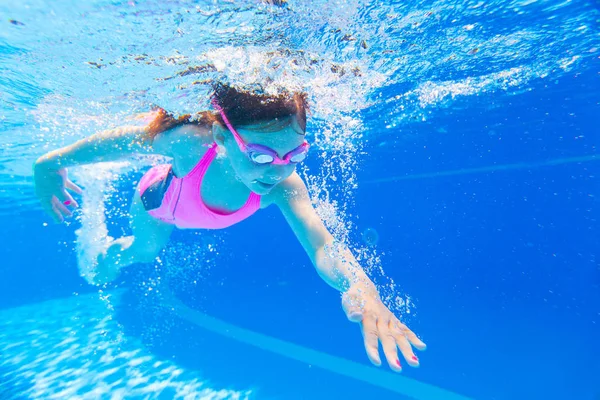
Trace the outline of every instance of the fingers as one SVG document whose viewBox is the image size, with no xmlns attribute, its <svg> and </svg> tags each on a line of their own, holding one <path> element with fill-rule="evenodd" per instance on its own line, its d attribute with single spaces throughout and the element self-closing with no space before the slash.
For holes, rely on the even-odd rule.
<svg viewBox="0 0 600 400">
<path fill-rule="evenodd" d="M 378 346 L 379 342 L 381 342 L 385 357 L 391 369 L 397 372 L 402 372 L 402 365 L 398 356 L 398 349 L 410 367 L 419 367 L 420 363 L 418 358 L 413 351 L 413 346 L 423 351 L 426 346 L 413 332 L 395 318 L 378 318 L 373 314 L 365 313 L 361 325 L 365 347 L 368 357 L 373 364 L 377 366 L 381 366 L 381 361 Z"/>
<path fill-rule="evenodd" d="M 78 208 L 80 206 L 77 202 L 66 189 L 70 190 L 78 194 L 82 194 L 82 190 L 70 180 L 66 179 L 64 183 L 65 189 L 61 190 L 58 199 L 63 205 L 74 208 Z M 67 209 L 69 217 L 72 213 Z M 58 208 L 61 210 L 62 212 L 62 208 Z"/>
<path fill-rule="evenodd" d="M 397 350 L 397 345 L 396 340 L 394 336 L 389 328 L 389 324 L 382 321 L 378 321 L 378 326 L 379 336 L 385 356 L 391 369 L 399 373 L 402 369 L 401 364 L 398 357 Z"/>
<path fill-rule="evenodd" d="M 397 325 L 399 330 L 403 332 L 405 337 L 410 343 L 413 346 L 419 350 L 422 351 L 426 350 L 426 344 L 419 339 L 414 332 L 413 332 L 405 325 L 398 321 L 397 322 L 396 326 Z"/>
<path fill-rule="evenodd" d="M 65 217 L 71 217 L 72 213 L 71 209 L 79 207 L 78 203 L 74 199 L 69 191 L 82 195 L 82 190 L 67 178 L 67 170 L 63 168 L 58 170 L 53 170 L 41 171 L 39 175 L 36 169 L 36 194 L 40 200 L 42 206 L 46 212 L 52 217 L 54 221 L 59 223 L 64 221 Z"/>
<path fill-rule="evenodd" d="M 59 211 L 60 211 L 63 216 L 72 216 L 72 212 L 66 207 L 66 205 L 61 202 L 57 197 L 53 197 L 52 201 L 53 207 Z"/>
<path fill-rule="evenodd" d="M 395 334 L 394 337 L 395 341 L 395 345 L 399 348 L 402 355 L 409 365 L 413 367 L 418 367 L 419 363 L 418 359 L 414 353 L 410 344 L 404 335 L 400 334 Z"/>
<path fill-rule="evenodd" d="M 63 222 L 64 220 L 59 210 L 55 208 L 51 200 L 47 200 L 42 202 L 42 206 L 46 213 L 51 216 L 54 221 L 54 222 L 59 223 Z"/>
<path fill-rule="evenodd" d="M 55 222 L 60 223 L 64 222 L 65 217 L 69 217 L 72 216 L 72 212 L 54 195 L 51 200 L 47 202 L 45 208 L 48 213 L 52 216 Z"/>
<path fill-rule="evenodd" d="M 70 190 L 79 195 L 81 195 L 83 191 L 82 190 L 82 189 L 71 181 L 67 179 L 65 183 L 65 187 Z"/>
<path fill-rule="evenodd" d="M 426 347 L 424 343 L 419 340 L 414 333 L 403 324 L 396 320 L 397 321 L 392 320 L 390 324 L 390 330 L 395 340 L 396 345 L 397 345 L 408 364 L 413 367 L 419 367 L 419 362 L 418 358 L 414 353 L 411 344 L 415 344 L 409 340 L 409 335 L 415 339 L 422 345 L 420 349 L 424 349 Z"/>
<path fill-rule="evenodd" d="M 354 322 L 360 322 L 366 352 L 369 359 L 375 366 L 381 366 L 381 361 L 379 353 L 379 342 L 381 342 L 384 354 L 391 369 L 397 372 L 403 370 L 398 355 L 398 349 L 411 367 L 419 367 L 419 361 L 413 350 L 412 346 L 420 350 L 426 350 L 426 345 L 416 335 L 396 318 L 382 303 L 378 306 L 376 301 L 371 303 L 365 301 L 361 296 L 350 291 L 345 293 L 342 298 L 342 305 L 348 319 Z"/>
<path fill-rule="evenodd" d="M 67 191 L 62 191 L 61 193 L 61 197 L 60 199 L 65 206 L 71 206 L 74 208 L 78 208 L 79 206 L 78 204 L 73 198 Z"/>
<path fill-rule="evenodd" d="M 364 341 L 365 349 L 370 360 L 374 365 L 379 366 L 381 365 L 381 361 L 379 355 L 378 347 L 379 337 L 379 333 L 378 329 L 376 325 L 376 321 L 375 317 L 371 315 L 368 315 L 363 318 L 361 325 Z"/>
<path fill-rule="evenodd" d="M 64 191 L 60 194 L 61 199 L 53 195 L 50 199 L 41 199 L 41 203 L 43 208 L 45 212 L 51 216 L 56 223 L 61 223 L 65 221 L 65 217 L 72 217 L 72 211 L 68 207 L 76 208 L 80 206 L 79 205 L 68 192 Z"/>
</svg>

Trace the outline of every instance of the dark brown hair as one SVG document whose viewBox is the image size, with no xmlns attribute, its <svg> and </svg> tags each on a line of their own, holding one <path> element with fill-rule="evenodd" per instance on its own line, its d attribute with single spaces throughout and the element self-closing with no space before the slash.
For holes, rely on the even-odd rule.
<svg viewBox="0 0 600 400">
<path fill-rule="evenodd" d="M 222 107 L 230 122 L 234 126 L 248 125 L 290 116 L 296 116 L 299 125 L 304 132 L 306 126 L 306 115 L 309 110 L 305 93 L 298 92 L 292 93 L 286 91 L 276 95 L 270 95 L 241 90 L 225 84 L 215 84 L 211 97 Z M 180 115 L 177 119 L 170 113 L 160 107 L 156 107 L 157 114 L 155 118 L 148 126 L 147 138 L 151 141 L 157 134 L 181 125 L 192 124 L 209 127 L 215 122 L 225 125 L 219 112 L 213 111 L 206 111 L 199 113 L 197 117 L 193 119 L 191 114 Z"/>
</svg>

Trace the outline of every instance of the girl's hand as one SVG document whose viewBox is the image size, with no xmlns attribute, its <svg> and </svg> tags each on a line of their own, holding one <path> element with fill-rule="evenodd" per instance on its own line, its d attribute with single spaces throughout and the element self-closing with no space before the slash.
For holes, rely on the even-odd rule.
<svg viewBox="0 0 600 400">
<path fill-rule="evenodd" d="M 78 194 L 83 193 L 80 188 L 67 178 L 67 169 L 53 169 L 40 163 L 36 163 L 34 167 L 34 179 L 36 195 L 39 199 L 44 210 L 57 222 L 63 222 L 65 217 L 73 215 L 69 207 L 77 208 L 78 204 L 69 193 L 68 190 Z"/>
<path fill-rule="evenodd" d="M 419 350 L 425 350 L 426 346 L 414 333 L 398 320 L 390 310 L 382 303 L 376 289 L 360 283 L 352 286 L 342 297 L 342 306 L 349 320 L 360 324 L 364 340 L 365 349 L 370 360 L 375 366 L 380 366 L 381 362 L 378 347 L 380 340 L 387 361 L 391 369 L 397 372 L 402 370 L 401 364 L 398 357 L 397 348 L 399 348 L 404 358 L 411 367 L 419 367 L 419 362 L 413 351 L 412 346 Z"/>
</svg>

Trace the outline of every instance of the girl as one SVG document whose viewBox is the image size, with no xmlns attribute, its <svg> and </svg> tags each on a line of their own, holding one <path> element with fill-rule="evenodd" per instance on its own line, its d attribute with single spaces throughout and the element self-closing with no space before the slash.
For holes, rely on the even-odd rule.
<svg viewBox="0 0 600 400">
<path fill-rule="evenodd" d="M 296 172 L 296 165 L 304 160 L 309 148 L 305 135 L 307 103 L 305 94 L 284 92 L 278 95 L 259 94 L 220 84 L 214 87 L 212 102 L 215 112 L 205 111 L 192 118 L 189 114 L 176 118 L 160 109 L 154 112 L 152 121 L 144 127 L 127 127 L 101 132 L 40 157 L 33 166 L 36 193 L 46 211 L 59 222 L 71 214 L 71 208 L 79 206 L 68 192 L 82 193 L 80 189 L 68 179 L 66 167 L 118 159 L 134 153 L 152 153 L 171 157 L 172 164 L 155 166 L 144 175 L 135 194 L 131 208 L 132 235 L 112 241 L 98 258 L 94 280 L 95 284 L 105 284 L 115 279 L 122 268 L 137 262 L 152 262 L 166 244 L 173 229 L 222 229 L 244 220 L 260 209 L 274 204 L 279 208 L 324 281 L 342 293 L 342 305 L 348 319 L 360 324 L 368 357 L 377 366 L 381 365 L 378 347 L 380 341 L 389 366 L 395 371 L 402 371 L 396 348 L 412 367 L 420 365 L 411 345 L 423 351 L 426 346 L 416 335 L 397 319 L 382 302 L 376 288 L 347 248 L 333 253 L 334 239 L 314 210 L 304 182 Z"/>
</svg>

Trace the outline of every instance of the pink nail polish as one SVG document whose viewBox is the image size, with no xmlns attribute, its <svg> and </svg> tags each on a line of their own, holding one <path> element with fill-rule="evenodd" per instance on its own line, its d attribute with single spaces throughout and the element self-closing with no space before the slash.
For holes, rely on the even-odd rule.
<svg viewBox="0 0 600 400">
<path fill-rule="evenodd" d="M 396 365 L 397 363 L 398 367 L 401 367 L 401 364 L 399 360 L 396 360 Z"/>
<path fill-rule="evenodd" d="M 71 201 L 69 200 L 67 200 L 62 203 L 67 206 L 71 204 Z"/>
<path fill-rule="evenodd" d="M 413 360 L 418 362 L 418 358 L 416 356 L 412 356 L 412 360 Z"/>
</svg>

